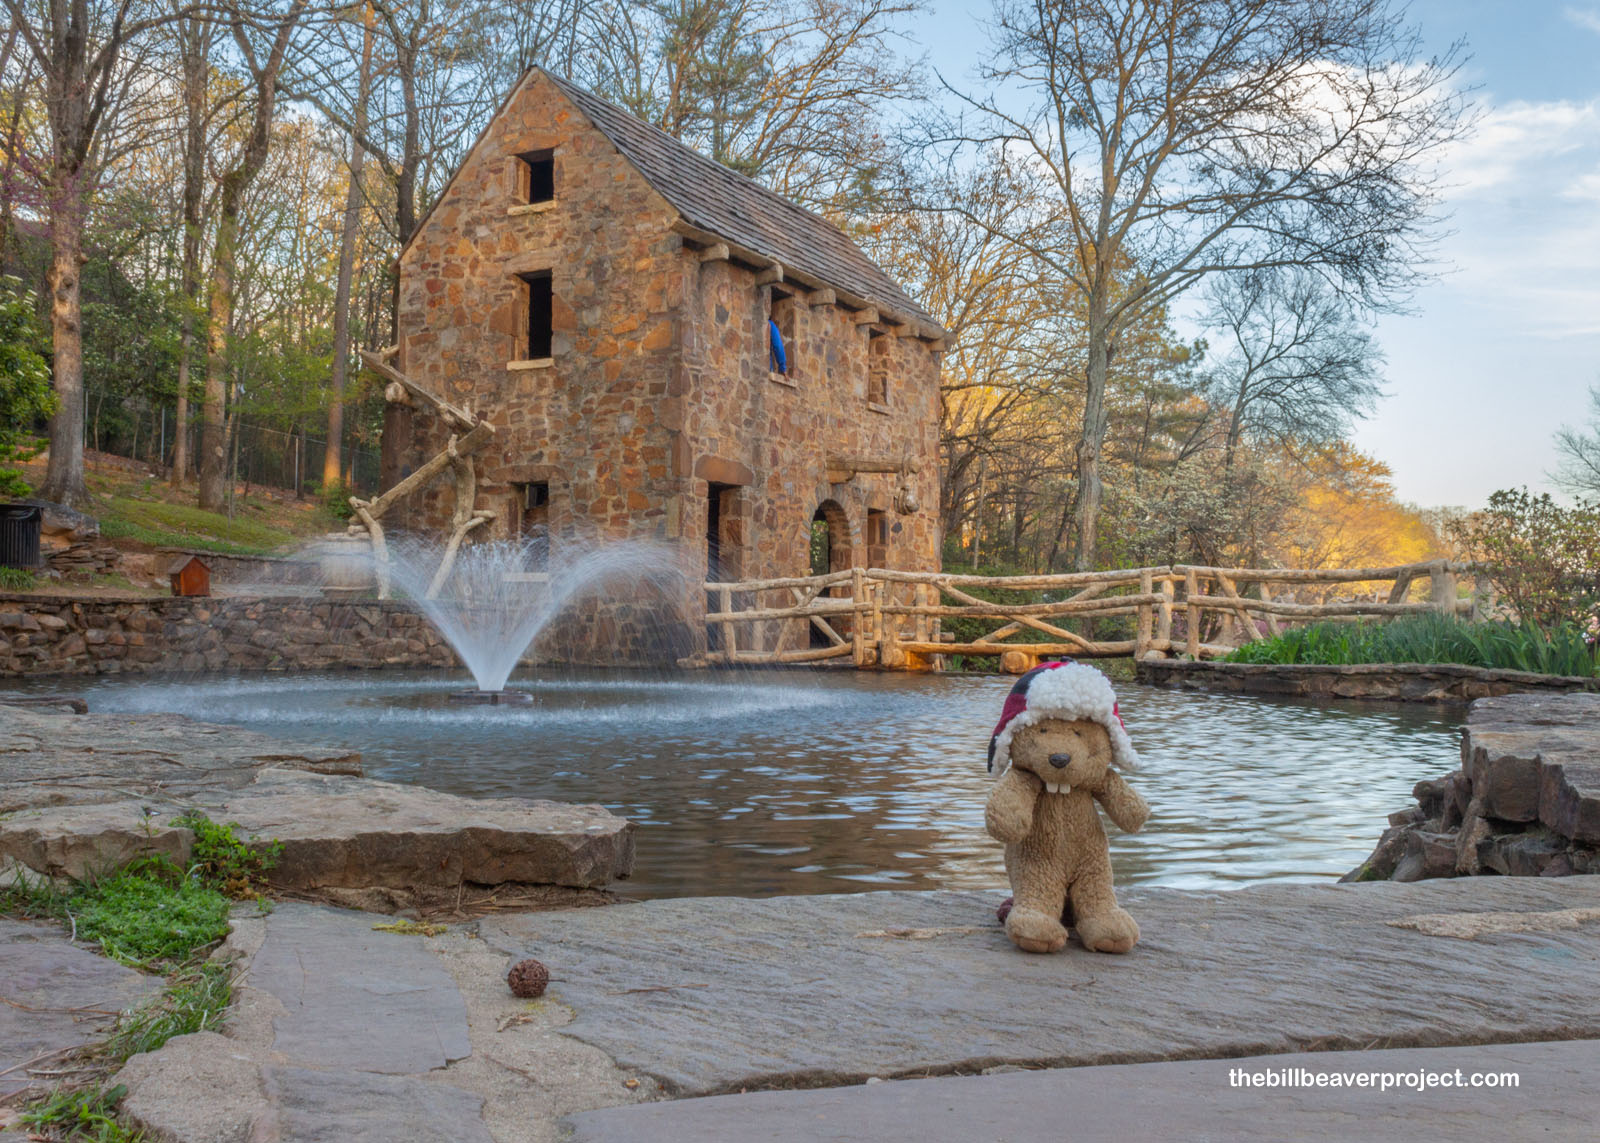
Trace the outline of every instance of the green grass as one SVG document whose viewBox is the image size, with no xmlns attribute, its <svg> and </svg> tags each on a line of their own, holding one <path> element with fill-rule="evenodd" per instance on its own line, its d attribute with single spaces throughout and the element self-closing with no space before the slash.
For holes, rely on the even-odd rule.
<svg viewBox="0 0 1600 1143">
<path fill-rule="evenodd" d="M 1579 627 L 1569 624 L 1551 630 L 1503 622 L 1471 623 L 1439 615 L 1412 615 L 1386 623 L 1319 623 L 1292 629 L 1276 637 L 1247 644 L 1228 656 L 1228 661 L 1250 663 L 1343 665 L 1384 663 L 1453 664 L 1566 676 L 1600 677 L 1600 661 Z"/>
<path fill-rule="evenodd" d="M 72 925 L 79 940 L 98 945 L 103 955 L 141 969 L 181 963 L 227 934 L 230 901 L 222 892 L 196 877 L 188 876 L 161 858 L 145 858 L 112 875 L 81 883 L 66 891 L 43 879 L 31 881 L 24 879 L 0 892 L 0 913 L 55 920 Z"/>
<path fill-rule="evenodd" d="M 139 862 L 110 877 L 85 885 L 69 897 L 66 905 L 76 923 L 78 937 L 98 944 L 105 955 L 126 964 L 141 967 L 184 961 L 197 950 L 227 935 L 230 903 L 225 894 L 157 859 Z"/>
<path fill-rule="evenodd" d="M 124 1014 L 105 1050 L 112 1059 L 119 1064 L 136 1054 L 155 1051 L 173 1037 L 218 1029 L 231 1001 L 232 971 L 228 965 L 205 962 L 177 970 L 160 996 Z"/>
<path fill-rule="evenodd" d="M 63 1089 L 32 1105 L 21 1116 L 20 1123 L 37 1131 L 31 1137 L 103 1143 L 140 1143 L 148 1137 L 141 1131 L 134 1131 L 115 1119 L 116 1106 L 126 1094 L 126 1087 L 120 1084 L 109 1089 L 93 1088 L 73 1090 Z"/>
<path fill-rule="evenodd" d="M 32 570 L 8 567 L 0 567 L 0 590 L 13 591 L 31 591 L 36 583 L 36 575 Z"/>
<path fill-rule="evenodd" d="M 171 546 L 193 548 L 227 554 L 264 554 L 294 546 L 299 540 L 294 533 L 241 516 L 230 519 L 224 514 L 209 512 L 190 505 L 113 494 L 99 508 L 102 535 L 112 539 L 129 539 L 155 546 Z"/>
</svg>

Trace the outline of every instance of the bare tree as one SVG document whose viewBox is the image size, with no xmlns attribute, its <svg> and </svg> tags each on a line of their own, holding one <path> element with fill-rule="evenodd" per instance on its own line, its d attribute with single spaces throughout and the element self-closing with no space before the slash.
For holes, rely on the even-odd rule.
<svg viewBox="0 0 1600 1143">
<path fill-rule="evenodd" d="M 1376 379 L 1382 358 L 1369 333 L 1362 329 L 1347 305 L 1315 274 L 1298 268 L 1256 269 L 1216 275 L 1210 286 L 1210 307 L 1202 320 L 1224 337 L 1227 351 L 1211 369 L 1211 397 L 1224 416 L 1224 471 L 1231 471 L 1243 436 L 1284 447 L 1327 444 L 1347 434 L 1352 421 L 1372 411 L 1381 392 Z"/>
<path fill-rule="evenodd" d="M 1589 389 L 1588 423 L 1583 427 L 1564 426 L 1555 434 L 1555 446 L 1560 459 L 1560 465 L 1552 477 L 1558 485 L 1578 496 L 1600 497 L 1600 384 Z"/>
<path fill-rule="evenodd" d="M 178 21 L 176 28 L 180 62 L 184 125 L 182 212 L 183 237 L 182 254 L 182 288 L 185 305 L 182 318 L 175 418 L 174 449 L 170 480 L 176 488 L 186 479 L 191 465 L 188 447 L 188 405 L 192 350 L 201 283 L 201 244 L 203 237 L 203 206 L 205 195 L 205 162 L 207 155 L 207 128 L 211 113 L 208 95 L 215 25 L 208 19 L 191 17 Z"/>
<path fill-rule="evenodd" d="M 656 0 L 599 11 L 580 76 L 609 98 L 713 158 L 806 205 L 823 208 L 856 206 L 873 192 L 874 175 L 892 161 L 881 125 L 887 106 L 923 97 L 921 65 L 898 51 L 901 24 L 921 10 L 919 0 Z"/>
<path fill-rule="evenodd" d="M 229 27 L 253 85 L 253 108 L 244 144 L 234 164 L 219 177 L 217 220 L 208 311 L 207 350 L 200 447 L 199 507 L 215 512 L 223 508 L 226 455 L 224 411 L 229 339 L 233 317 L 235 275 L 240 215 L 246 191 L 267 160 L 271 140 L 278 79 L 295 32 L 309 0 L 291 0 L 281 14 L 269 9 L 255 14 L 241 7 L 230 13 Z M 259 28 L 265 39 L 265 54 L 260 53 L 253 39 Z"/>
<path fill-rule="evenodd" d="M 1103 494 L 1101 457 L 1108 426 L 1107 378 L 1123 332 L 1150 308 L 1160 308 L 1215 272 L 1291 266 L 1313 267 L 1356 303 L 1373 309 L 1398 304 L 1426 265 L 1427 229 L 1436 199 L 1431 161 L 1468 121 L 1465 97 L 1453 87 L 1458 53 L 1422 60 L 1414 32 L 1380 0 L 995 0 L 995 52 L 980 71 L 986 93 L 965 95 L 963 116 L 933 125 L 928 141 L 947 146 L 953 163 L 973 148 L 1000 154 L 1034 184 L 1038 209 L 1001 231 L 1019 250 L 1041 260 L 1083 304 L 1086 342 L 1083 413 L 1076 451 L 1075 566 L 1092 566 Z"/>
<path fill-rule="evenodd" d="M 365 151 L 358 137 L 366 134 L 372 74 L 372 57 L 374 34 L 374 11 L 370 2 L 364 6 L 360 61 L 354 104 L 354 129 L 351 134 L 346 197 L 337 273 L 326 443 L 322 479 L 323 490 L 339 487 L 342 482 L 343 399 L 350 354 L 350 301 L 363 198 L 362 179 Z"/>
<path fill-rule="evenodd" d="M 46 478 L 40 493 L 46 498 L 71 507 L 87 500 L 83 462 L 83 354 L 80 276 L 85 222 L 96 173 L 96 152 L 103 130 L 125 88 L 125 52 L 151 28 L 172 18 L 172 13 L 156 9 L 146 13 L 132 0 L 2 0 L 44 83 L 48 154 L 31 165 L 44 194 L 52 245 L 49 279 L 53 349 L 53 382 L 60 406 L 50 422 L 50 447 Z"/>
</svg>

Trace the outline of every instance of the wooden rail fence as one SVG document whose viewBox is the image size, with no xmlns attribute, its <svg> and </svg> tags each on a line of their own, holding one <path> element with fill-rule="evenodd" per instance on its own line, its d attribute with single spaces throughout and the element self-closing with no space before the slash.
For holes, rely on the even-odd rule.
<svg viewBox="0 0 1600 1143">
<path fill-rule="evenodd" d="M 1183 565 L 1055 575 L 993 577 L 854 568 L 817 576 L 707 583 L 707 652 L 685 665 L 794 663 L 849 659 L 855 667 L 926 670 L 939 666 L 938 656 L 1000 656 L 1005 670 L 1022 671 L 1049 657 L 1180 656 L 1213 658 L 1298 623 L 1320 620 L 1384 619 L 1426 612 L 1483 616 L 1493 607 L 1492 588 L 1471 564 L 1435 561 L 1382 568 L 1334 569 L 1243 569 Z M 944 628 L 948 620 L 975 620 L 997 626 L 961 637 Z M 1067 629 L 1066 622 L 1132 617 L 1115 624 L 1091 623 L 1082 631 Z M 1461 598 L 1460 586 L 1464 575 L 1476 576 L 1470 597 Z"/>
</svg>

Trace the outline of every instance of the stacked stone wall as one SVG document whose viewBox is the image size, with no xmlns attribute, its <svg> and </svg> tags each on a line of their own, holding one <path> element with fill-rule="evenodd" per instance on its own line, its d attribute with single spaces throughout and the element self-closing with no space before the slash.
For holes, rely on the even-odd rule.
<svg viewBox="0 0 1600 1143">
<path fill-rule="evenodd" d="M 403 604 L 375 601 L 355 602 L 286 598 L 237 599 L 201 598 L 82 597 L 0 594 L 0 676 L 256 670 L 445 667 L 457 664 L 453 652 L 426 620 Z"/>
</svg>

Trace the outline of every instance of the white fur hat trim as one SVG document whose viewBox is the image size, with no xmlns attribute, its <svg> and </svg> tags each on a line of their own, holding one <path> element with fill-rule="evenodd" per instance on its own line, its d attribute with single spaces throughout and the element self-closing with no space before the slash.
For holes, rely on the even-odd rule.
<svg viewBox="0 0 1600 1143">
<path fill-rule="evenodd" d="M 1065 721 L 1085 720 L 1100 723 L 1107 731 L 1113 751 L 1113 763 L 1122 770 L 1137 770 L 1139 758 L 1121 721 L 1115 693 L 1107 677 L 1097 669 L 1073 662 L 1046 663 L 1021 676 L 1008 695 L 1002 716 L 993 733 L 989 749 L 989 772 L 997 778 L 1010 767 L 1010 746 L 1017 731 L 1050 718 Z"/>
</svg>

